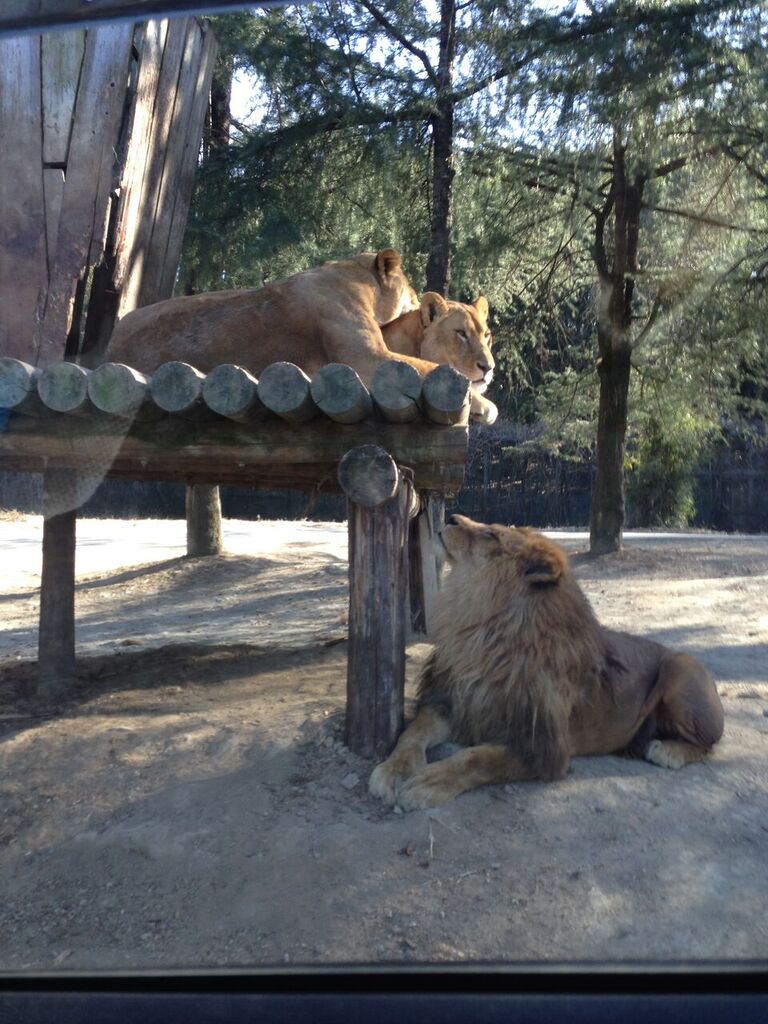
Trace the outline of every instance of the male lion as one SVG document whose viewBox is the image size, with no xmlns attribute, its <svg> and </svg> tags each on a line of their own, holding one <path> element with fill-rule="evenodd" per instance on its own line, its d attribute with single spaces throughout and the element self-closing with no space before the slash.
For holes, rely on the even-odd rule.
<svg viewBox="0 0 768 1024">
<path fill-rule="evenodd" d="M 492 379 L 495 362 L 490 350 L 492 338 L 488 323 L 489 306 L 484 296 L 479 296 L 472 305 L 446 300 L 436 292 L 427 292 L 422 295 L 419 308 L 405 312 L 393 321 L 382 326 L 382 331 L 386 345 L 393 353 L 424 359 L 436 364 L 447 362 L 471 381 L 471 413 L 474 418 L 485 423 L 493 423 L 499 414 L 496 406 L 483 396 Z"/>
<path fill-rule="evenodd" d="M 654 641 L 600 627 L 559 546 L 532 529 L 480 525 L 462 516 L 452 516 L 440 536 L 452 568 L 440 597 L 434 636 L 435 648 L 420 678 L 417 715 L 401 736 L 391 756 L 371 773 L 370 791 L 387 802 L 408 809 L 435 806 L 484 783 L 562 779 L 573 756 L 624 753 L 673 769 L 701 759 L 723 734 L 723 711 L 712 677 L 700 662 Z M 468 746 L 451 756 L 428 765 L 425 754 L 428 748 L 450 739 Z"/>
</svg>

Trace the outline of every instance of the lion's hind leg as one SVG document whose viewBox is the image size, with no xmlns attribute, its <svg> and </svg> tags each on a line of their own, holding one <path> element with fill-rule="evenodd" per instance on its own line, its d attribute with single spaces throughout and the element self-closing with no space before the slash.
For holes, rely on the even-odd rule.
<svg viewBox="0 0 768 1024">
<path fill-rule="evenodd" d="M 663 767 L 677 769 L 687 764 L 702 761 L 712 747 L 722 736 L 724 724 L 723 708 L 712 677 L 700 662 L 686 654 L 676 653 L 668 657 L 662 666 L 660 676 L 660 699 L 654 710 L 657 738 L 651 740 L 645 751 L 645 759 Z"/>
<path fill-rule="evenodd" d="M 448 739 L 450 735 L 450 726 L 447 718 L 436 705 L 423 705 L 418 710 L 413 720 L 401 735 L 391 755 L 374 769 L 369 780 L 369 792 L 392 806 L 398 802 L 398 794 L 404 782 L 426 766 L 426 751 Z"/>
</svg>

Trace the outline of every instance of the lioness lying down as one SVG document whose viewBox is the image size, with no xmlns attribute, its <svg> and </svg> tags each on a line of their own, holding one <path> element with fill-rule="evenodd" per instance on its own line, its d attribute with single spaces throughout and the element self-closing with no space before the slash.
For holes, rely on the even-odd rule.
<svg viewBox="0 0 768 1024">
<path fill-rule="evenodd" d="M 222 363 L 236 363 L 258 375 L 270 363 L 289 360 L 311 375 L 331 361 L 351 365 L 367 385 L 381 361 L 396 358 L 411 363 L 423 377 L 440 362 L 451 362 L 450 353 L 443 360 L 403 353 L 395 355 L 386 345 L 381 326 L 410 310 L 418 310 L 418 300 L 403 271 L 400 254 L 392 248 L 373 253 L 364 253 L 347 260 L 335 261 L 252 290 L 215 292 L 174 298 L 132 311 L 116 324 L 104 359 L 124 363 L 150 374 L 166 361 L 184 360 L 205 373 Z M 480 364 L 469 366 L 465 357 L 455 364 L 470 380 L 485 379 L 492 369 L 493 362 L 486 346 L 478 357 Z M 472 393 L 472 415 L 489 423 L 496 417 L 495 405 L 482 398 L 476 386 Z M 481 342 L 487 329 L 487 302 L 482 325 L 477 315 L 467 316 Z"/>
<path fill-rule="evenodd" d="M 571 756 L 619 753 L 640 756 L 662 767 L 676 768 L 701 759 L 723 734 L 723 711 L 712 677 L 701 663 L 684 653 L 676 653 L 653 641 L 600 627 L 559 546 L 532 529 L 480 525 L 461 516 L 452 516 L 440 537 L 452 568 L 440 595 L 432 653 L 418 684 L 418 711 L 388 759 L 373 771 L 369 785 L 371 793 L 406 810 L 435 806 L 479 785 L 527 780 L 556 780 L 566 775 Z M 449 739 L 467 746 L 451 756 L 427 765 L 426 750 Z"/>
</svg>

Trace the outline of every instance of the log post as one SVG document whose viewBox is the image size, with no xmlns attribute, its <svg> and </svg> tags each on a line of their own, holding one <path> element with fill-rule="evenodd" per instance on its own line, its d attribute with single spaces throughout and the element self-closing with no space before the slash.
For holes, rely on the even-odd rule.
<svg viewBox="0 0 768 1024">
<path fill-rule="evenodd" d="M 355 753 L 366 757 L 387 755 L 403 727 L 405 660 L 405 623 L 407 528 L 411 487 L 387 452 L 375 445 L 361 445 L 346 454 L 339 465 L 339 481 L 348 498 L 349 562 L 349 637 L 347 683 L 346 743 Z"/>
<path fill-rule="evenodd" d="M 217 485 L 198 484 L 186 486 L 187 556 L 192 557 L 219 555 L 223 550 L 220 493 Z"/>
<path fill-rule="evenodd" d="M 42 370 L 37 380 L 38 395 L 46 407 L 57 412 L 75 413 L 88 411 L 90 407 L 87 390 L 89 371 L 74 363 L 66 361 L 51 364 Z"/>
<path fill-rule="evenodd" d="M 151 377 L 150 386 L 150 394 L 155 403 L 163 410 L 183 416 L 197 417 L 203 409 L 207 411 L 202 399 L 202 387 L 205 376 L 194 367 L 182 361 L 171 361 L 161 365 Z"/>
<path fill-rule="evenodd" d="M 40 371 L 29 364 L 13 357 L 0 357 L 0 409 L 39 416 L 44 407 L 37 393 L 36 384 Z"/>
<path fill-rule="evenodd" d="M 44 512 L 38 646 L 38 679 L 37 692 L 42 698 L 53 699 L 65 695 L 73 686 L 76 674 L 75 663 L 75 613 L 74 608 L 76 529 L 76 509 L 49 516 L 50 494 L 57 492 L 53 470 L 44 476 Z"/>
<path fill-rule="evenodd" d="M 432 630 L 435 604 L 439 587 L 439 570 L 436 546 L 438 537 L 444 522 L 445 502 L 442 496 L 426 492 L 421 495 L 421 506 L 418 516 L 409 523 L 408 555 L 409 559 L 408 572 L 412 631 L 427 634 Z"/>
<path fill-rule="evenodd" d="M 87 388 L 88 396 L 95 407 L 104 413 L 125 418 L 133 418 L 141 407 L 149 404 L 150 379 L 144 374 L 121 363 L 105 363 L 93 370 L 88 379 Z"/>
</svg>

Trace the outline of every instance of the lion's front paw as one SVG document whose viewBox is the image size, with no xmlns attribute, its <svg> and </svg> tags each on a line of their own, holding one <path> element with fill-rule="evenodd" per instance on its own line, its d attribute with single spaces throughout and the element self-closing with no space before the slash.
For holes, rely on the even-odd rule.
<svg viewBox="0 0 768 1024">
<path fill-rule="evenodd" d="M 446 803 L 463 791 L 463 787 L 457 785 L 451 774 L 446 772 L 441 763 L 438 762 L 429 766 L 404 782 L 397 796 L 397 805 L 406 811 L 435 807 Z"/>
<path fill-rule="evenodd" d="M 688 762 L 683 752 L 679 747 L 668 742 L 656 739 L 651 741 L 648 745 L 645 752 L 645 759 L 650 762 L 659 766 L 675 770 L 682 768 Z"/>
<path fill-rule="evenodd" d="M 401 778 L 392 764 L 392 758 L 379 764 L 373 771 L 369 780 L 369 792 L 391 806 L 396 803 L 398 786 Z"/>
</svg>

